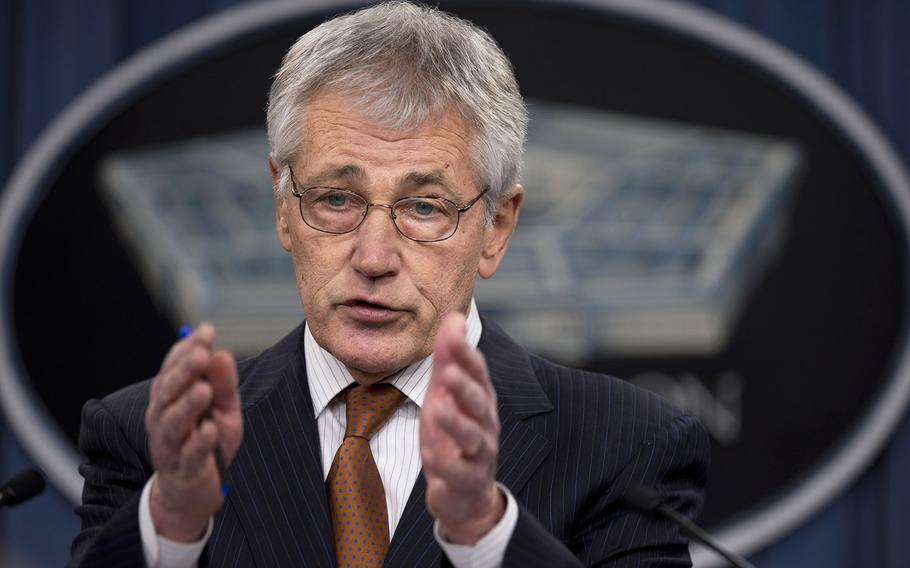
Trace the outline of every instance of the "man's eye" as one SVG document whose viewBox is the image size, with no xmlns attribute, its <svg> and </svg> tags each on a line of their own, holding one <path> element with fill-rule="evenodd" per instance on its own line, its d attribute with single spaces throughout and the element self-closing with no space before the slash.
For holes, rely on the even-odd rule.
<svg viewBox="0 0 910 568">
<path fill-rule="evenodd" d="M 439 214 L 443 212 L 443 210 L 440 204 L 434 200 L 412 200 L 410 208 L 417 216 L 431 216 Z"/>
<path fill-rule="evenodd" d="M 342 208 L 350 205 L 351 201 L 350 197 L 343 193 L 339 192 L 333 192 L 327 194 L 322 197 L 321 201 L 329 206 L 333 208 Z"/>
</svg>

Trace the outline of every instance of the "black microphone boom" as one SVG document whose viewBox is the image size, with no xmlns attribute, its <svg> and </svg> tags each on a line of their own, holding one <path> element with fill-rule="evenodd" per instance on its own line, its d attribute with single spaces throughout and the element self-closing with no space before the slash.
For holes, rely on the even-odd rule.
<svg viewBox="0 0 910 568">
<path fill-rule="evenodd" d="M 662 497 L 654 489 L 641 485 L 637 485 L 630 488 L 624 496 L 624 501 L 630 508 L 643 514 L 659 515 L 670 520 L 679 526 L 688 535 L 695 540 L 709 547 L 738 568 L 756 568 L 751 563 L 735 553 L 725 549 L 704 530 L 679 512 L 666 505 Z"/>
<path fill-rule="evenodd" d="M 14 506 L 40 493 L 44 490 L 46 485 L 44 475 L 36 469 L 29 469 L 15 476 L 0 488 L 0 507 L 7 506 Z"/>
</svg>

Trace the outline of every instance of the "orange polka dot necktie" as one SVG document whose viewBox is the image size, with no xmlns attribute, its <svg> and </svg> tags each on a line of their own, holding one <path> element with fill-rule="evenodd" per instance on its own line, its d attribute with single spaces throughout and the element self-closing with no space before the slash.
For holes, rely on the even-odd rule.
<svg viewBox="0 0 910 568">
<path fill-rule="evenodd" d="M 338 567 L 381 567 L 389 544 L 388 516 L 384 488 L 368 442 L 405 399 L 405 395 L 390 384 L 381 383 L 370 385 L 358 385 L 345 392 L 347 426 L 342 444 L 335 456 L 326 483 L 334 532 L 337 563 Z"/>
</svg>

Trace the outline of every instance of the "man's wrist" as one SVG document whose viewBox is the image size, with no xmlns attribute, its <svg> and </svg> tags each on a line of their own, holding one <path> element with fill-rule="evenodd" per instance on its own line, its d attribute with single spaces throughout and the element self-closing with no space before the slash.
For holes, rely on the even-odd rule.
<svg viewBox="0 0 910 568">
<path fill-rule="evenodd" d="M 505 513 L 507 501 L 505 494 L 494 483 L 486 513 L 479 518 L 453 526 L 445 525 L 441 527 L 447 540 L 454 544 L 470 546 L 474 545 L 500 522 Z"/>
<path fill-rule="evenodd" d="M 444 533 L 441 523 L 437 520 L 434 524 L 434 536 L 450 562 L 455 568 L 500 568 L 503 564 L 506 550 L 515 531 L 519 514 L 518 505 L 514 497 L 504 485 L 497 483 L 499 489 L 506 498 L 506 510 L 500 522 L 473 545 L 466 546 L 452 543 Z"/>
<path fill-rule="evenodd" d="M 149 502 L 150 512 L 156 534 L 175 542 L 188 543 L 197 541 L 204 535 L 210 517 L 198 518 L 184 510 L 168 507 L 166 499 L 162 497 L 159 484 L 157 478 L 152 480 L 152 484 L 150 488 Z"/>
</svg>

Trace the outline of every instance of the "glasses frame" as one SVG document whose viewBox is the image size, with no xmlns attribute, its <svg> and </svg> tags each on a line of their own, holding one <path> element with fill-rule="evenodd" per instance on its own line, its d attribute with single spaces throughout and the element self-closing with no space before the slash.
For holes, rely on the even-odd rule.
<svg viewBox="0 0 910 568">
<path fill-rule="evenodd" d="M 463 205 L 459 205 L 453 201 L 443 197 L 418 195 L 400 198 L 389 204 L 370 202 L 363 196 L 356 192 L 346 189 L 327 186 L 312 186 L 299 190 L 292 167 L 288 163 L 292 186 L 292 195 L 298 198 L 298 208 L 301 218 L 306 225 L 318 231 L 330 234 L 345 234 L 355 231 L 362 225 L 369 213 L 370 207 L 379 207 L 387 209 L 391 218 L 393 225 L 401 236 L 412 241 L 423 243 L 441 242 L 450 238 L 456 233 L 460 225 L 461 215 L 473 207 L 489 190 L 489 186 L 485 187 L 478 195 Z M 339 232 L 322 229 L 314 226 L 307 221 L 303 211 L 303 197 L 306 192 L 318 189 L 330 189 L 355 195 L 366 203 L 360 221 L 351 229 Z M 394 209 L 397 204 L 403 201 L 422 198 L 442 200 L 451 204 L 457 213 L 455 226 L 447 236 L 432 240 L 414 238 L 404 233 L 398 225 Z"/>
</svg>

